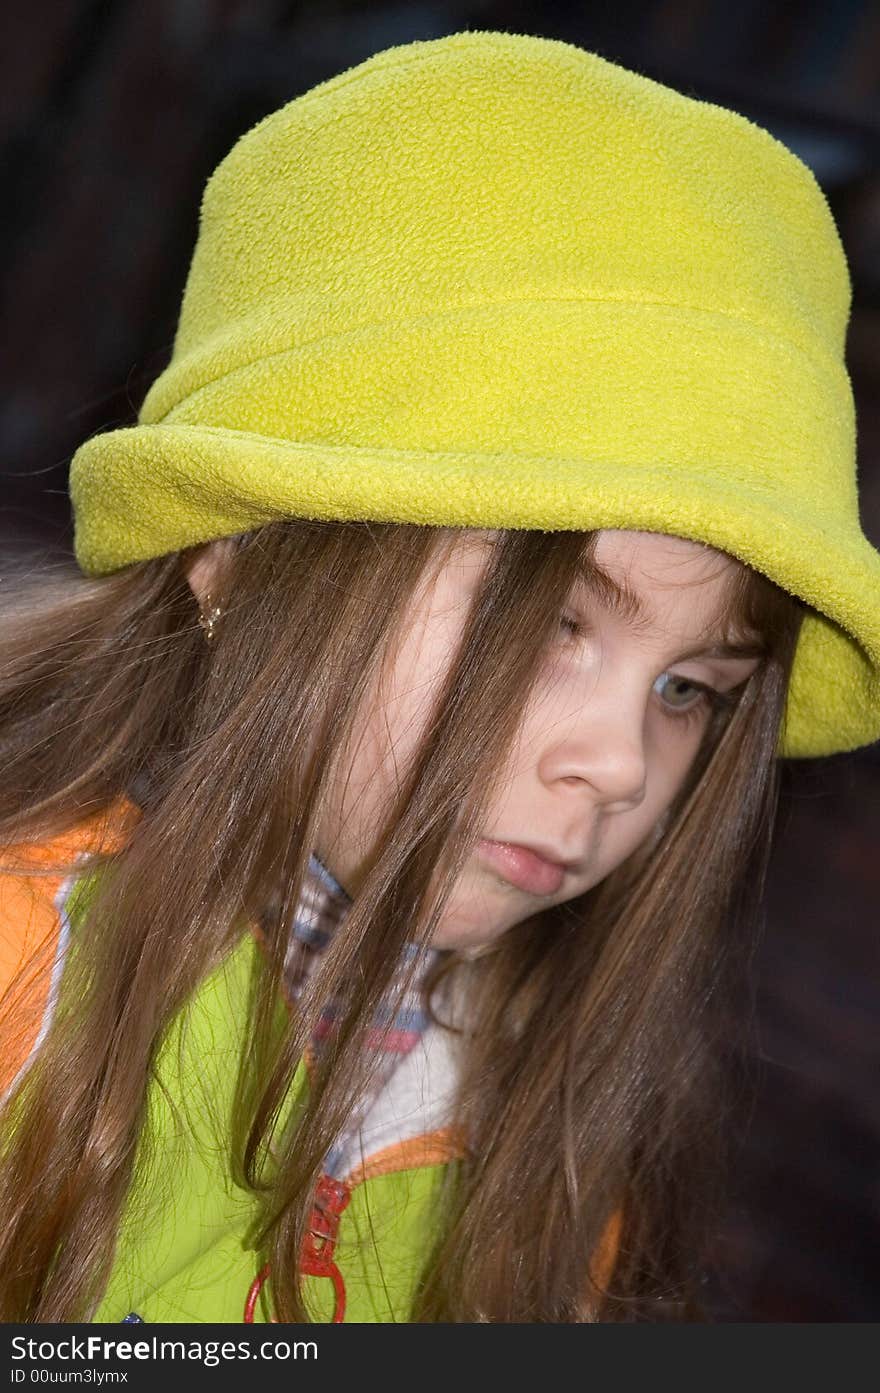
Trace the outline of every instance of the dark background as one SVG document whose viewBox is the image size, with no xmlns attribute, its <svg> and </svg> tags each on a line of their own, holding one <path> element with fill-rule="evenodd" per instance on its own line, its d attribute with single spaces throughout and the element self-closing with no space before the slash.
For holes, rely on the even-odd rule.
<svg viewBox="0 0 880 1393">
<path fill-rule="evenodd" d="M 95 432 L 132 423 L 148 387 L 169 359 L 205 181 L 239 135 L 262 117 L 315 84 L 391 45 L 470 28 L 499 29 L 566 39 L 692 95 L 732 107 L 771 130 L 812 167 L 832 206 L 854 277 L 854 305 L 846 352 L 858 414 L 863 529 L 880 546 L 880 4 L 853 0 L 818 3 L 763 3 L 758 0 L 618 0 L 612 5 L 545 3 L 282 3 L 278 0 L 45 0 L 3 8 L 0 85 L 0 170 L 4 316 L 0 413 L 0 560 L 14 548 L 71 549 L 66 469 L 78 443 Z M 766 933 L 755 971 L 755 1096 L 730 1123 L 741 1143 L 731 1198 L 706 1291 L 721 1321 L 868 1321 L 880 1319 L 880 745 L 853 754 L 783 764 L 784 799 L 765 904 Z"/>
</svg>

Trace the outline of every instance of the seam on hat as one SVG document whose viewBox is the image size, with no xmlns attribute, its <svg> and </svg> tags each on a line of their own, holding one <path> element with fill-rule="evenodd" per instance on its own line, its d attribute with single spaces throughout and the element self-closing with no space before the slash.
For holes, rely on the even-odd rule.
<svg viewBox="0 0 880 1393">
<path fill-rule="evenodd" d="M 760 322 L 727 311 L 679 302 L 612 297 L 560 296 L 543 295 L 534 297 L 520 297 L 456 305 L 437 311 L 364 322 L 337 332 L 319 335 L 292 346 L 256 356 L 202 383 L 185 396 L 178 397 L 160 419 L 142 424 L 159 424 L 169 413 L 207 388 L 263 361 L 298 352 L 324 342 L 331 343 L 363 332 L 388 326 L 401 326 L 453 317 L 461 312 L 534 304 L 552 304 L 619 305 L 637 308 L 657 308 L 688 312 L 735 323 L 757 331 L 776 343 L 788 347 L 812 366 L 826 371 L 830 363 L 839 373 L 846 365 L 829 351 L 824 363 L 790 339 L 772 331 Z M 173 374 L 187 360 L 188 353 L 175 363 L 173 356 L 161 376 Z M 161 381 L 159 376 L 153 386 Z"/>
</svg>

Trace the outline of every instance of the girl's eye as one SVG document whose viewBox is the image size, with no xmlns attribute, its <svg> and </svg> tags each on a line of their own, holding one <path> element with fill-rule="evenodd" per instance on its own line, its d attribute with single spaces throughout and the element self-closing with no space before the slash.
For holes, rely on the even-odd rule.
<svg viewBox="0 0 880 1393">
<path fill-rule="evenodd" d="M 667 715 L 683 724 L 701 719 L 707 712 L 730 711 L 736 705 L 745 684 L 727 692 L 723 692 L 704 684 L 667 672 L 658 677 L 653 690 L 658 690 L 661 684 L 668 684 L 664 690 L 658 691 Z M 575 639 L 584 633 L 584 625 L 575 616 L 563 611 L 559 617 L 559 627 L 565 642 Z"/>
<path fill-rule="evenodd" d="M 663 673 L 657 680 L 655 687 L 674 715 L 686 715 L 705 706 L 707 697 L 711 695 L 711 689 L 670 673 Z"/>
<path fill-rule="evenodd" d="M 669 673 L 662 673 L 655 684 L 656 691 L 659 684 L 669 683 L 665 691 L 673 691 L 671 704 L 665 694 L 661 693 L 669 715 L 675 719 L 689 722 L 699 718 L 708 711 L 731 709 L 736 704 L 739 694 L 739 689 L 723 692 L 709 686 Z M 684 701 L 680 704 L 679 699 L 683 689 Z"/>
</svg>

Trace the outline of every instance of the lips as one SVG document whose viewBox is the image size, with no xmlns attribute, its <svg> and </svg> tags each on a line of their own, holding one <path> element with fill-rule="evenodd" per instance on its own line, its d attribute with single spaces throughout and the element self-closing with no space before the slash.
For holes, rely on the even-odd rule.
<svg viewBox="0 0 880 1393">
<path fill-rule="evenodd" d="M 516 844 L 481 839 L 477 847 L 483 860 L 511 884 L 532 895 L 547 896 L 557 893 L 565 878 L 565 867 L 540 855 L 529 848 Z"/>
</svg>

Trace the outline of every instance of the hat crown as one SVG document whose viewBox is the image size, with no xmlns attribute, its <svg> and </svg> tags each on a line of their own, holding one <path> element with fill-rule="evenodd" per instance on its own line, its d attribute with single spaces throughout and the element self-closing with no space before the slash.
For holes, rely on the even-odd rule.
<svg viewBox="0 0 880 1393">
<path fill-rule="evenodd" d="M 141 421 L 158 422 L 186 395 L 195 372 L 210 375 L 212 354 L 228 369 L 231 340 L 246 361 L 249 339 L 270 340 L 276 351 L 368 326 L 463 308 L 534 300 L 682 306 L 748 321 L 814 358 L 841 359 L 852 296 L 847 264 L 825 197 L 808 167 L 767 131 L 735 112 L 692 98 L 562 41 L 517 34 L 470 31 L 393 47 L 317 86 L 265 118 L 240 138 L 209 179 L 174 347 L 173 371 L 159 380 L 144 405 Z"/>
</svg>

